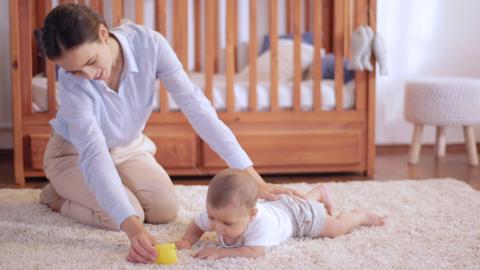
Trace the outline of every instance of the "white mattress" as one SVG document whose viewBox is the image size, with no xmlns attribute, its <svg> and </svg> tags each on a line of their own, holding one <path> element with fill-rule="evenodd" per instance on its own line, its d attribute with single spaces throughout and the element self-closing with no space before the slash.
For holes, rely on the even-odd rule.
<svg viewBox="0 0 480 270">
<path fill-rule="evenodd" d="M 47 92 L 47 77 L 37 76 L 32 79 L 33 112 L 40 112 L 48 110 Z M 221 111 L 226 109 L 226 80 L 225 75 L 220 74 L 214 76 L 213 91 L 213 102 L 215 109 Z M 243 81 L 236 79 L 234 84 L 235 102 L 235 111 L 246 111 L 248 108 L 248 100 L 249 84 L 247 81 Z M 334 80 L 322 80 L 322 110 L 333 110 L 335 107 Z M 257 84 L 257 107 L 259 111 L 268 111 L 270 104 L 270 100 L 269 96 L 270 90 L 270 83 L 267 81 L 259 81 Z M 293 108 L 293 98 L 292 94 L 293 88 L 293 82 L 279 82 L 279 107 L 283 109 Z M 312 109 L 313 105 L 313 80 L 301 81 L 301 104 L 302 110 L 308 111 Z M 354 80 L 344 85 L 343 98 L 343 109 L 353 109 L 355 102 Z M 204 90 L 204 79 L 205 77 L 203 73 L 189 73 L 193 83 Z M 156 99 L 154 110 L 159 111 L 159 88 L 160 84 L 157 80 L 156 87 Z M 179 110 L 178 105 L 169 97 L 169 106 L 170 110 Z M 57 104 L 59 104 L 58 97 L 57 98 Z"/>
</svg>

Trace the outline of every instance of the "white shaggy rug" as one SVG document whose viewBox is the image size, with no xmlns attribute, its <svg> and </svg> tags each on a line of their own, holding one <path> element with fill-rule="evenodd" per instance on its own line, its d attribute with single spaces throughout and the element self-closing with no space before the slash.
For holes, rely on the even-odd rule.
<svg viewBox="0 0 480 270">
<path fill-rule="evenodd" d="M 378 182 L 368 181 L 328 183 L 337 210 L 347 211 L 359 207 L 368 208 L 387 217 L 385 227 L 362 227 L 346 235 L 333 239 L 292 239 L 268 250 L 266 256 L 256 259 L 228 258 L 216 261 L 203 261 L 191 257 L 192 251 L 179 251 L 179 263 L 168 268 L 179 269 L 353 269 L 480 269 L 480 192 L 474 190 L 465 183 L 452 179 L 439 179 L 422 181 L 400 181 Z M 128 239 L 120 232 L 105 231 L 82 225 L 51 211 L 38 202 L 39 190 L 29 189 L 0 189 L 0 269 L 162 269 L 167 267 L 155 265 L 137 265 L 126 262 L 124 258 L 128 249 Z M 160 243 L 174 241 L 182 235 L 190 219 L 203 208 L 207 186 L 176 186 L 181 199 L 180 213 L 176 221 L 166 225 L 147 225 L 147 228 Z M 192 248 L 197 251 L 202 246 L 216 244 L 215 235 L 209 234 Z M 288 186 L 307 191 L 312 185 L 307 184 L 289 184 Z"/>
</svg>

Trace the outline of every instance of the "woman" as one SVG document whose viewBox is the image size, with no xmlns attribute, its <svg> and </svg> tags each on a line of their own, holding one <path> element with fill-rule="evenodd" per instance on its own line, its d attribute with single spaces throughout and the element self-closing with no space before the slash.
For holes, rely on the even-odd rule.
<svg viewBox="0 0 480 270">
<path fill-rule="evenodd" d="M 226 125 L 218 119 L 215 111 L 200 89 L 194 86 L 165 38 L 158 33 L 143 26 L 128 24 L 109 30 L 103 18 L 86 6 L 74 4 L 67 4 L 55 7 L 45 19 L 42 37 L 47 56 L 59 66 L 59 96 L 61 105 L 55 118 L 50 122 L 54 132 L 48 144 L 44 159 L 44 169 L 50 182 L 42 191 L 40 199 L 52 209 L 85 224 L 125 232 L 132 243 L 126 260 L 133 262 L 149 263 L 155 260 L 156 252 L 153 246 L 155 240 L 144 228 L 143 221 L 155 224 L 172 221 L 177 214 L 178 202 L 171 179 L 154 158 L 155 146 L 142 132 L 153 108 L 155 79 L 161 79 L 171 95 L 201 137 L 233 168 L 245 169 L 257 179 L 262 198 L 275 199 L 280 192 L 303 196 L 294 190 L 284 189 L 265 183 L 253 167 L 249 158 Z"/>
</svg>

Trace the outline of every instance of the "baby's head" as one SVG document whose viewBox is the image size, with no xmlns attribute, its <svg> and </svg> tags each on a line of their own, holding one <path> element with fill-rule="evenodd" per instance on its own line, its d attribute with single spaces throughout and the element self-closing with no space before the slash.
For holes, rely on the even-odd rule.
<svg viewBox="0 0 480 270">
<path fill-rule="evenodd" d="M 249 222 L 257 214 L 256 204 L 258 192 L 258 187 L 256 182 L 252 175 L 243 170 L 231 169 L 227 169 L 217 174 L 210 182 L 207 197 L 207 211 L 212 228 L 219 234 L 225 237 L 231 238 L 235 238 L 239 236 L 243 233 Z"/>
</svg>

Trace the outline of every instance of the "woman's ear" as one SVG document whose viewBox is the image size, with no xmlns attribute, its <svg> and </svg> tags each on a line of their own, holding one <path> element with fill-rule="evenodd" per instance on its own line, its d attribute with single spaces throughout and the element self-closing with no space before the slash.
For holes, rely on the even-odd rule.
<svg viewBox="0 0 480 270">
<path fill-rule="evenodd" d="M 98 30 L 98 34 L 99 38 L 102 43 L 108 43 L 109 39 L 109 32 L 107 28 L 102 24 L 100 24 Z"/>
<path fill-rule="evenodd" d="M 250 219 L 253 219 L 256 215 L 258 212 L 258 208 L 256 207 L 254 207 L 250 209 L 250 214 L 249 212 Z"/>
</svg>

